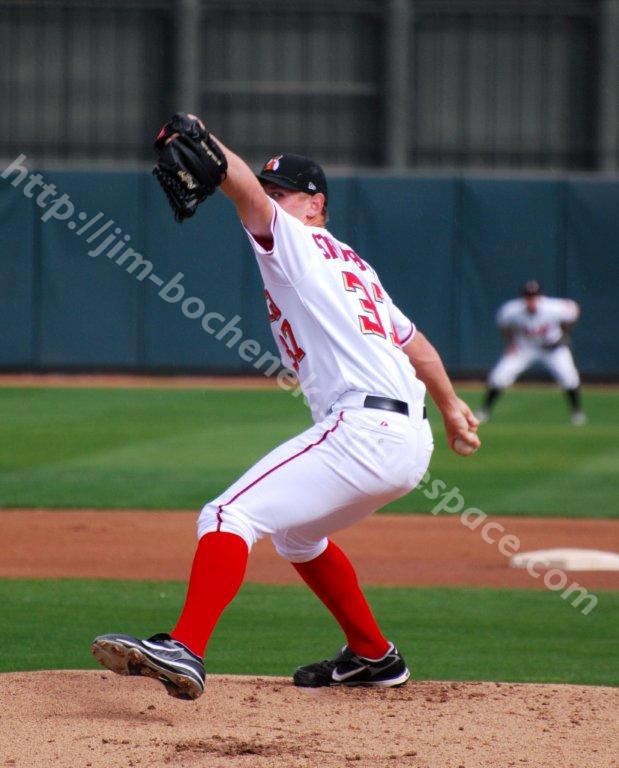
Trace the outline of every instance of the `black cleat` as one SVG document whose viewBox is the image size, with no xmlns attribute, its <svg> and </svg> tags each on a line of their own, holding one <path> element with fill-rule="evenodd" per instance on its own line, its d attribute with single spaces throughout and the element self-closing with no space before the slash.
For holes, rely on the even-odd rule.
<svg viewBox="0 0 619 768">
<path fill-rule="evenodd" d="M 402 656 L 392 644 L 389 650 L 381 660 L 372 660 L 356 655 L 346 646 L 332 659 L 300 667 L 294 672 L 293 681 L 296 686 L 305 687 L 316 687 L 336 685 L 359 686 L 394 687 L 404 685 L 410 677 L 410 673 Z"/>
<path fill-rule="evenodd" d="M 164 685 L 169 695 L 179 699 L 190 700 L 196 699 L 204 692 L 205 672 L 202 660 L 181 643 L 173 639 L 168 634 L 160 633 L 144 640 L 121 634 L 109 634 L 96 637 L 91 648 L 93 655 L 106 668 L 120 675 L 145 676 L 157 679 Z"/>
</svg>

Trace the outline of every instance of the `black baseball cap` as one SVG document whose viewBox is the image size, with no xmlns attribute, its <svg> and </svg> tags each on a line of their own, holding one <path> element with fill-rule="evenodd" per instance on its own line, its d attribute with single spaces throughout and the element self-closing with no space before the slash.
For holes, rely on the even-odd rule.
<svg viewBox="0 0 619 768">
<path fill-rule="evenodd" d="M 287 189 L 304 192 L 311 195 L 322 193 L 328 198 L 327 180 L 323 170 L 318 164 L 309 158 L 301 155 L 287 153 L 274 156 L 267 162 L 257 176 L 259 180 L 272 183 Z"/>
<path fill-rule="evenodd" d="M 538 282 L 534 280 L 531 280 L 524 283 L 521 287 L 519 291 L 521 296 L 525 297 L 532 296 L 536 296 L 541 294 L 541 288 Z"/>
</svg>

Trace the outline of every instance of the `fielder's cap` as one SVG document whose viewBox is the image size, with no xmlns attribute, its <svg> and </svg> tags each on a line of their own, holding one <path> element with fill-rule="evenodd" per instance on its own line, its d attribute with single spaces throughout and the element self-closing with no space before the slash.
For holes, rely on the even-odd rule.
<svg viewBox="0 0 619 768">
<path fill-rule="evenodd" d="M 311 195 L 321 193 L 328 197 L 327 181 L 324 172 L 320 166 L 309 158 L 301 155 L 288 153 L 274 156 L 266 163 L 257 177 L 261 181 L 270 182 L 287 189 L 304 192 Z"/>
<path fill-rule="evenodd" d="M 531 280 L 524 283 L 520 288 L 520 295 L 524 297 L 531 296 L 536 296 L 541 294 L 541 287 L 539 283 L 535 280 Z"/>
</svg>

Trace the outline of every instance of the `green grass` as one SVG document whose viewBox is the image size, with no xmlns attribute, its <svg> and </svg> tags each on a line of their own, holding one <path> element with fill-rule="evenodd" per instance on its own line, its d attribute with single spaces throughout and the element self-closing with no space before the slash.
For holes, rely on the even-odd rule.
<svg viewBox="0 0 619 768">
<path fill-rule="evenodd" d="M 218 390 L 1 388 L 0 397 L 0 507 L 199 508 L 203 502 L 223 491 L 238 475 L 271 448 L 309 425 L 309 415 L 300 400 L 278 391 L 232 391 Z M 615 479 L 619 458 L 619 393 L 611 390 L 585 390 L 585 405 L 591 422 L 581 429 L 569 426 L 564 398 L 554 389 L 535 388 L 510 391 L 498 404 L 494 420 L 482 429 L 483 448 L 475 457 L 463 459 L 447 451 L 436 411 L 429 409 L 437 444 L 431 467 L 433 477 L 442 479 L 449 487 L 458 486 L 467 504 L 491 513 L 595 517 L 617 517 Z M 417 491 L 389 506 L 388 511 L 429 511 L 434 503 Z M 466 391 L 463 396 L 476 407 L 481 393 Z"/>
<path fill-rule="evenodd" d="M 406 655 L 417 679 L 494 680 L 619 685 L 619 652 L 616 618 L 619 607 L 619 593 L 599 592 L 599 604 L 586 616 L 555 593 L 520 590 L 412 588 L 368 588 L 367 592 L 384 629 Z M 186 590 L 181 583 L 60 580 L 1 580 L 0 585 L 2 616 L 0 671 L 97 667 L 89 652 L 90 640 L 97 634 L 115 630 L 143 636 L 172 627 Z M 323 658 L 336 650 L 342 641 L 338 628 L 313 595 L 303 586 L 278 587 L 247 584 L 222 618 L 209 647 L 207 669 L 213 673 L 288 675 L 298 664 Z"/>
</svg>

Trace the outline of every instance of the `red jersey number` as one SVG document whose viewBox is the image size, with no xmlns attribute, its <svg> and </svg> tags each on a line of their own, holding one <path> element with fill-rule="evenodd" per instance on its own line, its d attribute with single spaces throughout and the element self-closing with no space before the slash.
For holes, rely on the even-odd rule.
<svg viewBox="0 0 619 768">
<path fill-rule="evenodd" d="M 291 360 L 292 369 L 298 372 L 300 363 L 304 358 L 306 353 L 298 344 L 295 338 L 290 322 L 286 319 L 284 319 L 281 324 L 280 328 L 281 332 L 279 337 L 287 353 Z"/>
<path fill-rule="evenodd" d="M 278 306 L 275 303 L 269 291 L 265 289 L 264 296 L 266 300 L 269 322 L 273 323 L 280 319 L 282 313 Z"/>
<path fill-rule="evenodd" d="M 342 273 L 344 281 L 344 286 L 347 291 L 361 293 L 359 300 L 361 305 L 365 312 L 358 316 L 360 324 L 361 331 L 366 334 L 371 334 L 378 335 L 386 339 L 387 335 L 385 328 L 381 320 L 375 301 L 383 302 L 383 296 L 379 285 L 372 284 L 374 295 L 373 299 L 363 281 L 356 274 L 345 271 Z"/>
<path fill-rule="evenodd" d="M 378 284 L 372 283 L 372 288 L 376 302 L 383 303 L 385 298 L 382 287 Z M 394 346 L 399 347 L 401 346 L 398 342 L 397 334 L 394 327 L 392 323 L 390 323 L 391 329 L 389 333 L 389 337 Z"/>
<path fill-rule="evenodd" d="M 290 323 L 287 319 L 283 319 L 280 326 L 279 338 L 286 352 L 291 360 L 291 366 L 297 373 L 299 369 L 299 364 L 304 358 L 306 353 L 298 344 L 295 337 Z M 281 311 L 275 302 L 269 291 L 265 289 L 264 296 L 266 300 L 269 320 L 272 323 L 279 321 L 282 315 Z"/>
</svg>

